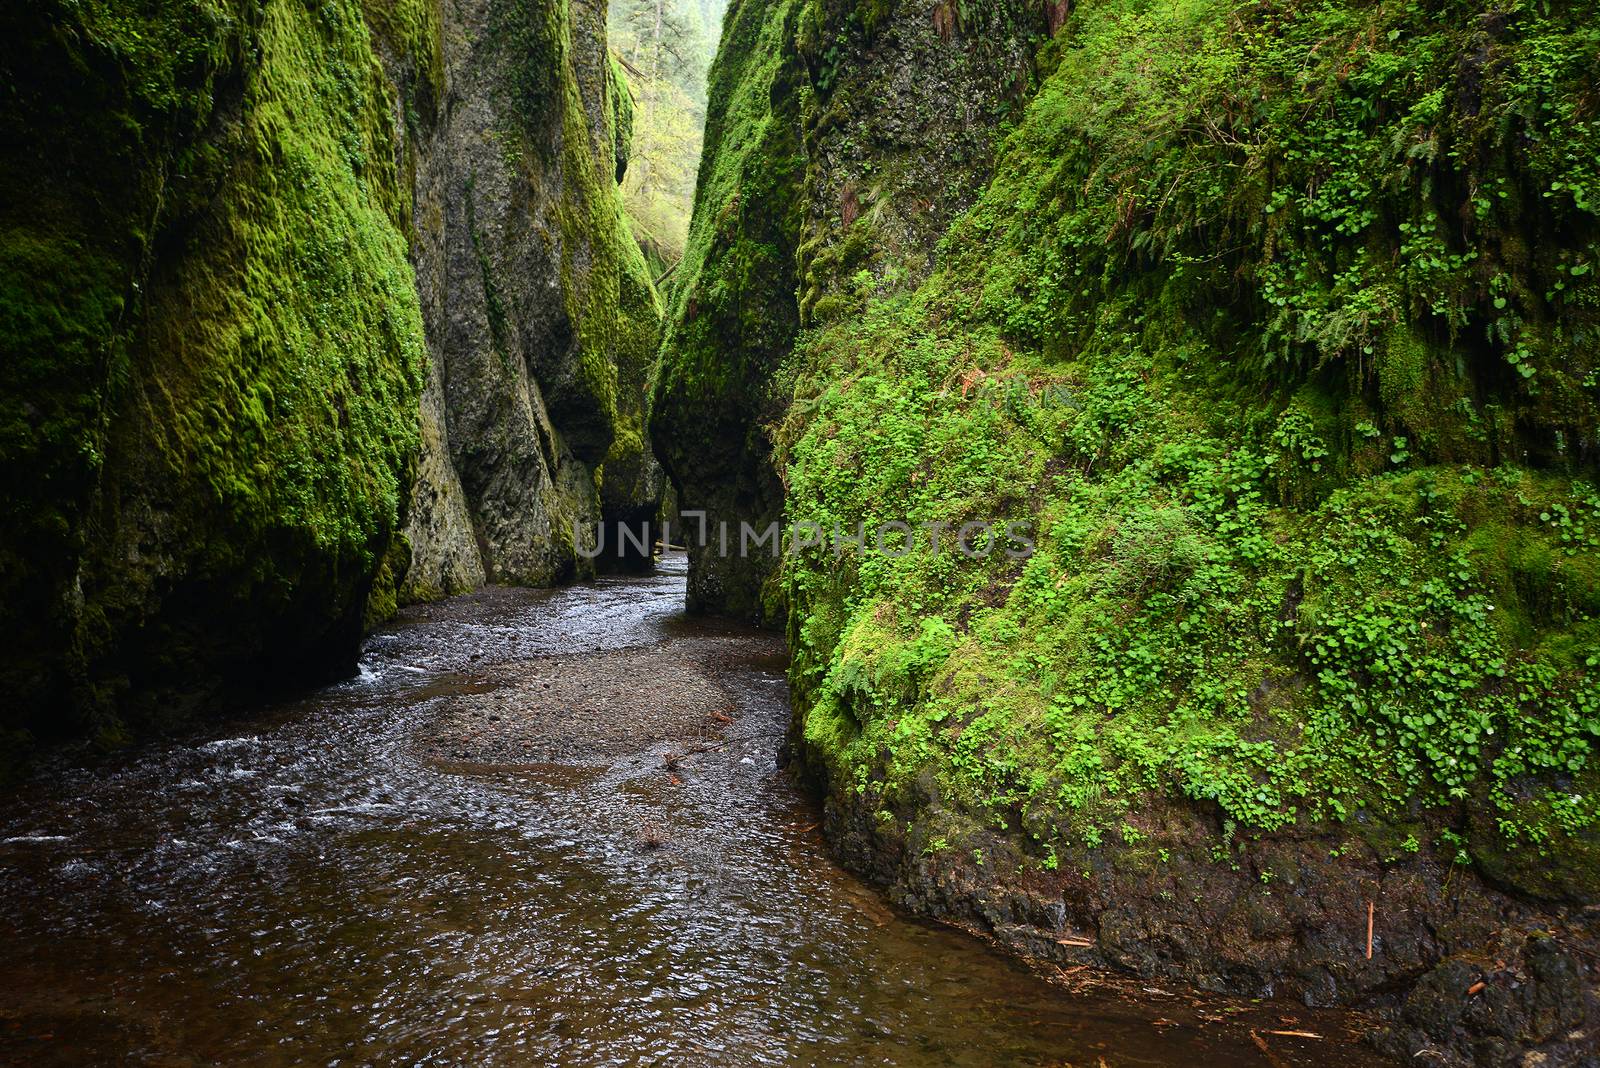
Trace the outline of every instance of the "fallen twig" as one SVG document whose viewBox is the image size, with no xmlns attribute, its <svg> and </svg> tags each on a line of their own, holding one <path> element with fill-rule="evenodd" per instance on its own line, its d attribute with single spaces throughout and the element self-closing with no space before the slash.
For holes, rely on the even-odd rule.
<svg viewBox="0 0 1600 1068">
<path fill-rule="evenodd" d="M 1250 1030 L 1250 1037 L 1273 1068 L 1287 1068 L 1283 1061 L 1275 1055 L 1266 1042 L 1256 1030 Z"/>
<path fill-rule="evenodd" d="M 1370 961 L 1373 956 L 1375 902 L 1370 900 L 1368 906 L 1367 929 L 1366 952 L 1366 959 Z"/>
</svg>

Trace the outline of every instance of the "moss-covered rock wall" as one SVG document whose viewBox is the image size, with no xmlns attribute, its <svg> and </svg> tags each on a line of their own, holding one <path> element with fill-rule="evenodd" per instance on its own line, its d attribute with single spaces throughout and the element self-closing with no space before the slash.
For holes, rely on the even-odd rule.
<svg viewBox="0 0 1600 1068">
<path fill-rule="evenodd" d="M 405 199 L 387 121 L 390 88 L 372 54 L 362 10 L 355 4 L 193 2 L 137 7 L 112 3 L 40 4 L 7 10 L 6 45 L 4 280 L 4 468 L 9 486 L 3 552 L 5 632 L 23 637 L 5 654 L 7 722 L 45 731 L 142 727 L 177 713 L 173 695 L 204 690 L 216 677 L 280 664 L 307 675 L 350 653 L 371 579 L 397 525 L 417 444 L 415 405 L 425 365 L 420 316 L 404 240 Z"/>
<path fill-rule="evenodd" d="M 1198 0 L 1081 0 L 1077 4 L 823 3 L 805 4 L 776 44 L 800 69 L 749 56 L 732 20 L 719 64 L 724 118 L 797 116 L 799 137 L 740 137 L 706 159 L 694 228 L 702 255 L 674 297 L 659 403 L 708 414 L 700 452 L 771 474 L 786 518 L 866 542 L 814 546 L 753 577 L 788 607 L 798 734 L 829 799 L 828 832 L 843 856 L 912 907 L 977 926 L 1031 956 L 1393 1011 L 1387 1049 L 1504 1064 L 1528 1049 L 1573 1062 L 1595 1017 L 1592 913 L 1600 880 L 1600 540 L 1596 428 L 1600 237 L 1600 48 L 1585 4 L 1459 1 L 1239 5 Z M 760 187 L 745 174 L 786 176 L 779 201 L 800 216 L 741 215 Z M 689 504 L 704 460 L 667 461 Z M 706 573 L 724 575 L 748 605 L 749 578 L 712 559 Z M 1369 956 L 1364 943 L 1368 903 L 1383 925 Z M 925 90 L 965 70 L 959 91 Z"/>
<path fill-rule="evenodd" d="M 414 180 L 414 258 L 433 360 L 422 409 L 424 447 L 407 530 L 413 558 L 401 596 L 422 599 L 468 589 L 484 581 L 542 584 L 593 573 L 595 526 L 655 512 L 661 479 L 643 439 L 646 376 L 659 338 L 660 312 L 648 272 L 625 223 L 616 187 L 619 160 L 626 160 L 628 90 L 607 53 L 603 10 L 590 5 L 523 0 L 487 0 L 442 6 L 442 99 L 435 104 L 423 83 L 417 101 L 396 115 Z M 404 61 L 390 60 L 398 80 L 412 78 Z"/>
<path fill-rule="evenodd" d="M 803 66 L 790 48 L 803 4 L 793 0 L 745 0 L 728 6 L 720 51 L 709 76 L 709 106 L 695 210 L 684 258 L 677 268 L 655 393 L 652 428 L 656 451 L 676 489 L 680 510 L 708 513 L 710 524 L 745 519 L 763 524 L 776 519 L 782 508 L 782 490 L 768 457 L 770 449 L 759 429 L 762 419 L 781 410 L 770 384 L 798 329 L 795 253 L 800 239 L 800 203 L 804 166 L 800 143 L 800 95 L 804 82 Z M 690 609 L 769 618 L 775 614 L 770 563 L 710 553 L 692 530 L 685 532 L 691 554 Z"/>
<path fill-rule="evenodd" d="M 658 491 L 642 453 L 643 381 L 658 319 L 654 293 L 622 218 L 616 188 L 618 89 L 606 52 L 603 15 L 559 1 L 439 4 L 433 0 L 165 0 L 156 4 L 49 0 L 0 14 L 0 145 L 0 477 L 6 485 L 0 534 L 0 726 L 15 739 L 95 732 L 108 741 L 175 721 L 225 682 L 314 678 L 350 664 L 365 621 L 393 610 L 396 598 L 462 590 L 487 580 L 549 582 L 583 572 L 572 535 L 601 518 L 602 464 L 620 469 L 615 504 L 652 508 Z"/>
<path fill-rule="evenodd" d="M 932 246 L 952 218 L 969 205 L 988 176 L 995 133 L 1032 84 L 1032 45 L 1047 23 L 1042 9 L 1027 1 L 972 6 L 970 15 L 915 5 L 780 0 L 749 0 L 729 6 L 717 61 L 712 70 L 704 153 L 686 257 L 676 273 L 654 404 L 655 446 L 686 510 L 706 512 L 707 539 L 700 541 L 698 520 L 686 521 L 683 533 L 691 553 L 690 608 L 778 622 L 784 617 L 783 596 L 771 554 L 721 551 L 723 526 L 737 548 L 741 522 L 760 530 L 781 516 L 785 490 L 771 459 L 769 425 L 782 417 L 792 391 L 786 363 L 800 328 L 855 312 L 873 287 L 906 288 L 932 269 Z"/>
</svg>

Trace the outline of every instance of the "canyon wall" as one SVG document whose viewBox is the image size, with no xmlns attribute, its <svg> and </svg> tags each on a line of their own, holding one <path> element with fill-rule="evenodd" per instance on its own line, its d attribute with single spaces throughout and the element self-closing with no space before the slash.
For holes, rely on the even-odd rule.
<svg viewBox="0 0 1600 1068">
<path fill-rule="evenodd" d="M 1582 1063 L 1595 1031 L 1595 908 L 1600 887 L 1600 438 L 1600 198 L 1600 39 L 1582 4 L 1238 5 L 1194 0 L 973 4 L 929 0 L 749 0 L 729 8 L 690 247 L 671 305 L 656 403 L 657 448 L 685 504 L 729 521 L 815 523 L 825 538 L 778 561 L 699 548 L 690 585 L 699 608 L 788 620 L 798 748 L 828 798 L 826 829 L 842 857 L 911 908 L 968 925 L 1031 957 L 1384 1012 L 1383 1048 L 1448 1062 Z"/>
<path fill-rule="evenodd" d="M 413 556 L 400 593 L 413 600 L 462 591 L 486 581 L 540 585 L 591 574 L 596 521 L 614 522 L 652 518 L 659 495 L 659 472 L 644 442 L 645 381 L 659 338 L 660 309 L 644 263 L 622 215 L 616 188 L 626 162 L 631 103 L 628 88 L 606 49 L 604 5 L 486 0 L 441 6 L 439 88 L 391 38 L 386 64 L 409 94 L 394 114 L 403 167 L 413 176 L 414 259 L 430 357 L 430 375 L 423 395 L 421 464 L 406 529 Z"/>
<path fill-rule="evenodd" d="M 710 84 L 711 101 L 695 213 L 685 260 L 677 271 L 655 398 L 655 446 L 686 510 L 705 511 L 712 544 L 724 523 L 736 545 L 740 522 L 762 529 L 783 513 L 784 489 L 771 457 L 768 424 L 782 417 L 793 389 L 784 365 L 799 330 L 848 311 L 865 274 L 896 290 L 914 286 L 933 268 L 932 248 L 951 220 L 972 203 L 988 178 L 995 130 L 1016 109 L 1030 84 L 1033 44 L 1047 20 L 1028 0 L 976 6 L 969 32 L 958 37 L 923 5 L 812 3 L 731 3 Z M 772 555 L 711 552 L 688 521 L 683 528 L 691 556 L 690 608 L 777 622 L 783 618 L 783 597 Z"/>
<path fill-rule="evenodd" d="M 314 680 L 349 668 L 366 621 L 392 611 L 398 597 L 438 596 L 490 581 L 548 583 L 593 570 L 579 552 L 601 512 L 652 509 L 659 482 L 643 444 L 645 373 L 660 319 L 655 296 L 615 195 L 628 98 L 606 52 L 603 11 L 561 0 L 440 4 L 432 0 L 183 0 L 154 6 L 49 0 L 9 7 L 1 18 L 0 79 L 8 96 L 0 129 L 0 471 L 6 485 L 0 540 L 0 724 L 18 748 L 30 738 L 93 734 L 108 742 L 181 720 L 225 684 Z"/>
</svg>

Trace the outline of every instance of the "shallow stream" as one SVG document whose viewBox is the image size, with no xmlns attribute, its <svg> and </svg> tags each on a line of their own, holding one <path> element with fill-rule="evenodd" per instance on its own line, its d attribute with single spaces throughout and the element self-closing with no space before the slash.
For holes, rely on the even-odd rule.
<svg viewBox="0 0 1600 1068">
<path fill-rule="evenodd" d="M 85 767 L 60 759 L 0 803 L 0 1061 L 31 1064 L 1014 1065 L 1373 1064 L 1341 1028 L 1282 1007 L 1217 1006 L 1152 986 L 1129 993 L 1070 993 L 963 933 L 901 917 L 829 860 L 814 803 L 778 762 L 789 713 L 781 649 L 769 637 L 682 619 L 684 561 L 676 557 L 652 578 L 609 579 L 561 591 L 491 590 L 410 612 L 368 642 L 357 678 L 242 720 Z M 518 715 L 517 671 L 591 671 L 604 688 L 607 657 L 631 649 L 669 658 L 688 648 L 715 660 L 707 674 L 728 700 L 688 737 L 653 737 L 650 707 L 609 708 L 633 688 L 650 693 L 636 657 L 582 715 L 627 737 L 611 748 L 545 739 L 554 756 L 454 759 L 437 723 L 447 705 L 489 734 Z M 1321 1040 L 1273 1036 L 1264 1054 L 1251 1029 L 1318 1030 Z"/>
</svg>

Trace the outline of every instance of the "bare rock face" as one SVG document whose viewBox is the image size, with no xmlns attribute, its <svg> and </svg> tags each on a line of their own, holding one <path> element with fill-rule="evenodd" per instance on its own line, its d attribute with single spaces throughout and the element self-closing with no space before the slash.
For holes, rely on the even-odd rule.
<svg viewBox="0 0 1600 1068">
<path fill-rule="evenodd" d="M 606 45 L 603 8 L 521 0 L 475 0 L 442 6 L 438 94 L 403 61 L 391 65 L 416 91 L 396 122 L 409 135 L 404 152 L 413 183 L 413 256 L 432 361 L 421 407 L 423 447 L 406 530 L 412 553 L 401 596 L 419 600 L 469 589 L 486 581 L 543 585 L 593 572 L 594 524 L 620 510 L 654 511 L 661 479 L 642 442 L 644 376 L 658 337 L 660 314 L 647 271 L 623 219 L 616 191 L 617 158 L 626 158 L 617 116 L 626 112 L 626 84 L 614 76 Z"/>
</svg>

